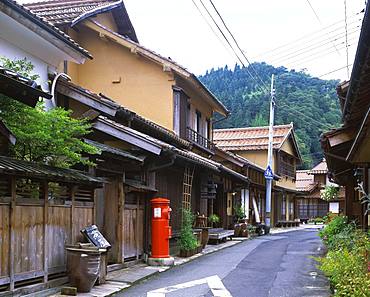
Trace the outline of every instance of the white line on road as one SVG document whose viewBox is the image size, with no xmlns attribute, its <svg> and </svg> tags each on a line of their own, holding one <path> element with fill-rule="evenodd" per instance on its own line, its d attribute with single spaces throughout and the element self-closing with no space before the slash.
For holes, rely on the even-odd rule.
<svg viewBox="0 0 370 297">
<path fill-rule="evenodd" d="M 173 286 L 170 286 L 154 290 L 147 293 L 147 297 L 165 297 L 166 294 L 169 293 L 179 290 L 193 287 L 199 285 L 204 284 L 208 284 L 209 288 L 210 288 L 213 295 L 213 296 L 218 297 L 232 297 L 232 296 L 228 290 L 226 289 L 221 280 L 217 275 L 212 276 L 201 279 L 195 280 Z"/>
</svg>

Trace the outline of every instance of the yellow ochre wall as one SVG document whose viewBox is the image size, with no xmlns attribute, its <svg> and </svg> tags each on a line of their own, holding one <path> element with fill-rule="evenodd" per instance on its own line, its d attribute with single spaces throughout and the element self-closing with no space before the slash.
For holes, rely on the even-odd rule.
<svg viewBox="0 0 370 297">
<path fill-rule="evenodd" d="M 99 37 L 98 33 L 90 29 L 80 26 L 77 41 L 93 55 L 94 59 L 86 62 L 82 65 L 68 66 L 68 73 L 72 78 L 73 82 L 96 93 L 102 93 L 119 103 L 123 106 L 173 131 L 173 95 L 172 86 L 174 82 L 173 78 L 167 72 L 163 72 L 162 67 L 155 63 L 131 53 L 129 49 L 103 37 Z"/>
<path fill-rule="evenodd" d="M 173 131 L 173 93 L 172 86 L 177 85 L 183 88 L 189 97 L 192 111 L 199 110 L 202 114 L 203 120 L 212 118 L 214 108 L 202 98 L 199 92 L 184 81 L 175 82 L 173 72 L 163 71 L 163 66 L 146 58 L 131 52 L 128 48 L 113 41 L 82 24 L 78 26 L 78 31 L 70 29 L 69 34 L 93 55 L 93 60 L 88 60 L 82 65 L 72 63 L 68 64 L 67 74 L 71 76 L 73 82 L 96 93 L 103 93 L 123 106 L 168 129 Z M 104 13 L 92 19 L 113 31 L 117 32 L 117 28 L 111 13 Z"/>
<path fill-rule="evenodd" d="M 258 151 L 239 151 L 234 153 L 236 153 L 256 164 L 262 167 L 262 168 L 266 168 L 267 164 L 267 150 L 262 150 Z M 283 177 L 278 181 L 277 180 L 276 185 L 285 188 L 294 190 L 296 189 L 296 185 L 294 180 L 288 177 Z M 276 153 L 274 153 L 273 158 L 273 162 L 272 166 L 273 172 L 276 172 Z M 283 150 L 289 153 L 284 148 Z"/>
</svg>

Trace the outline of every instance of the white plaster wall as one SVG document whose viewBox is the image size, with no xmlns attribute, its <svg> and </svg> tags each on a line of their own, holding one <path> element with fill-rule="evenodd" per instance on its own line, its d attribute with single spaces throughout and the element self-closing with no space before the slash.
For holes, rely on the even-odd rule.
<svg viewBox="0 0 370 297">
<path fill-rule="evenodd" d="M 32 74 L 36 74 L 40 76 L 37 80 L 37 83 L 41 85 L 42 89 L 45 91 L 49 91 L 48 80 L 48 71 L 50 68 L 50 72 L 54 72 L 55 68 L 51 66 L 47 65 L 47 63 L 32 55 L 28 53 L 24 50 L 17 47 L 5 40 L 0 38 L 0 56 L 8 58 L 12 60 L 22 59 L 26 57 L 34 66 L 34 70 L 33 70 Z"/>
</svg>

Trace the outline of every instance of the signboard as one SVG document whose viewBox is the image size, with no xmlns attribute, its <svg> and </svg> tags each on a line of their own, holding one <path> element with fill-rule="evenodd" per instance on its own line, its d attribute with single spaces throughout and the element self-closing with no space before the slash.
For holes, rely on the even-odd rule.
<svg viewBox="0 0 370 297">
<path fill-rule="evenodd" d="M 273 179 L 273 173 L 271 168 L 270 165 L 268 165 L 264 173 L 265 178 L 268 179 Z"/>
<path fill-rule="evenodd" d="M 109 243 L 100 232 L 98 229 L 99 228 L 95 225 L 92 225 L 85 228 L 80 231 L 91 243 L 100 248 L 110 248 L 111 246 Z"/>
<path fill-rule="evenodd" d="M 161 208 L 154 208 L 154 218 L 161 218 Z"/>
</svg>

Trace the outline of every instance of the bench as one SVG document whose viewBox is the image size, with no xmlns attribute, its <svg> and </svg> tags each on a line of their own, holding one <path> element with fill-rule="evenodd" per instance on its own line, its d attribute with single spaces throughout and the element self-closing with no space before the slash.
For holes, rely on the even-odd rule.
<svg viewBox="0 0 370 297">
<path fill-rule="evenodd" d="M 278 221 L 276 225 L 276 227 L 299 227 L 300 223 L 300 221 Z"/>
<path fill-rule="evenodd" d="M 234 237 L 234 230 L 228 230 L 221 228 L 212 228 L 210 229 L 209 230 L 209 240 L 212 242 L 216 242 L 216 244 L 220 243 L 221 242 L 225 242 L 229 236 L 230 240 L 233 235 Z"/>
</svg>

